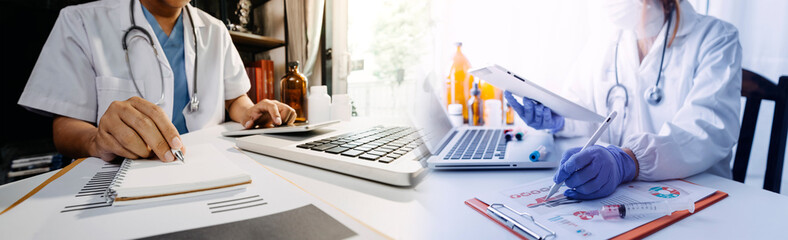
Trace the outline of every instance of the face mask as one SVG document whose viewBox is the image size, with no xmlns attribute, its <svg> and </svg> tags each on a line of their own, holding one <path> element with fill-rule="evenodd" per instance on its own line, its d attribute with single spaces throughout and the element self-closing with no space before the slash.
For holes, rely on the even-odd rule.
<svg viewBox="0 0 788 240">
<path fill-rule="evenodd" d="M 664 22 L 664 15 L 662 9 L 657 0 L 593 0 L 591 1 L 599 2 L 604 13 L 617 28 L 624 30 L 631 30 L 636 31 L 639 38 L 646 37 L 652 37 L 657 35 L 661 29 Z M 646 4 L 644 13 L 644 3 Z"/>
</svg>

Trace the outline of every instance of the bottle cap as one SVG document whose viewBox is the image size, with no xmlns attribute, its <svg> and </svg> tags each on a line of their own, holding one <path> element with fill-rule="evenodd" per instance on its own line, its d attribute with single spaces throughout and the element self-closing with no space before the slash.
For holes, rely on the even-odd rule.
<svg viewBox="0 0 788 240">
<path fill-rule="evenodd" d="M 473 89 L 472 87 L 471 93 L 473 96 L 480 95 L 481 91 L 480 92 L 478 82 L 474 82 L 473 85 Z"/>
<path fill-rule="evenodd" d="M 299 66 L 299 61 L 292 61 L 290 62 L 289 62 L 285 65 L 288 67 L 295 67 Z"/>
<path fill-rule="evenodd" d="M 448 114 L 451 115 L 462 115 L 463 105 L 461 104 L 449 104 L 448 107 Z"/>
<path fill-rule="evenodd" d="M 320 86 L 311 86 L 310 89 L 310 93 L 313 94 L 327 94 L 327 86 L 323 85 L 318 85 Z"/>
</svg>

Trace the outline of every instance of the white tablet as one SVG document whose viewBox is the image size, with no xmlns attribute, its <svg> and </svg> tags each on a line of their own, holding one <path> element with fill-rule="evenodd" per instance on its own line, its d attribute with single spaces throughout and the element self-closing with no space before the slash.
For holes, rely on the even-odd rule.
<svg viewBox="0 0 788 240">
<path fill-rule="evenodd" d="M 470 73 L 476 77 L 480 78 L 497 87 L 503 89 L 510 91 L 514 95 L 527 97 L 539 102 L 548 107 L 554 112 L 559 114 L 564 117 L 583 121 L 596 122 L 603 122 L 605 118 L 598 114 L 558 95 L 522 77 L 518 76 L 502 67 L 497 65 L 492 65 L 482 68 L 471 70 Z"/>
<path fill-rule="evenodd" d="M 222 132 L 222 135 L 230 137 L 243 136 L 259 134 L 274 133 L 288 133 L 305 132 L 310 131 L 328 126 L 334 124 L 339 123 L 341 120 L 331 120 L 333 121 L 321 122 L 323 123 L 307 124 L 301 123 L 294 126 L 280 126 L 272 128 L 247 129 L 243 130 Z"/>
</svg>

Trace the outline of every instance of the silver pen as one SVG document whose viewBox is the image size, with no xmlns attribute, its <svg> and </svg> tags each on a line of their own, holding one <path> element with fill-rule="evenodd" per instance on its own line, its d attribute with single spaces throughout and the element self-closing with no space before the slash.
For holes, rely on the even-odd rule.
<svg viewBox="0 0 788 240">
<path fill-rule="evenodd" d="M 182 162 L 183 163 L 185 163 L 185 159 L 183 154 L 181 150 L 177 149 L 171 149 L 172 154 L 176 157 L 176 159 Z"/>
<path fill-rule="evenodd" d="M 616 117 L 617 113 L 616 111 L 612 111 L 605 120 L 602 124 L 591 137 L 585 145 L 580 151 L 582 151 L 595 144 L 600 137 L 606 130 L 612 120 Z M 551 196 L 555 194 L 558 190 L 564 183 L 564 181 L 559 183 L 555 183 L 551 186 L 549 191 L 544 201 L 546 202 Z M 560 172 L 560 167 L 559 170 Z"/>
</svg>

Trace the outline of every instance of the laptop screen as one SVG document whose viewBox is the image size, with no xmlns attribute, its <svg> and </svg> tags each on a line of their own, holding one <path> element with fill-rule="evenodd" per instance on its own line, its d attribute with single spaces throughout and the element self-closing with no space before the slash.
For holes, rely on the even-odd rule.
<svg viewBox="0 0 788 240">
<path fill-rule="evenodd" d="M 438 96 L 429 83 L 430 77 L 420 84 L 417 84 L 417 88 L 422 91 L 417 91 L 416 98 L 411 113 L 411 120 L 416 128 L 420 130 L 424 144 L 429 150 L 431 154 L 436 155 L 440 149 L 443 138 L 452 131 L 453 127 L 446 111 L 446 107 L 441 103 L 437 96 Z"/>
</svg>

